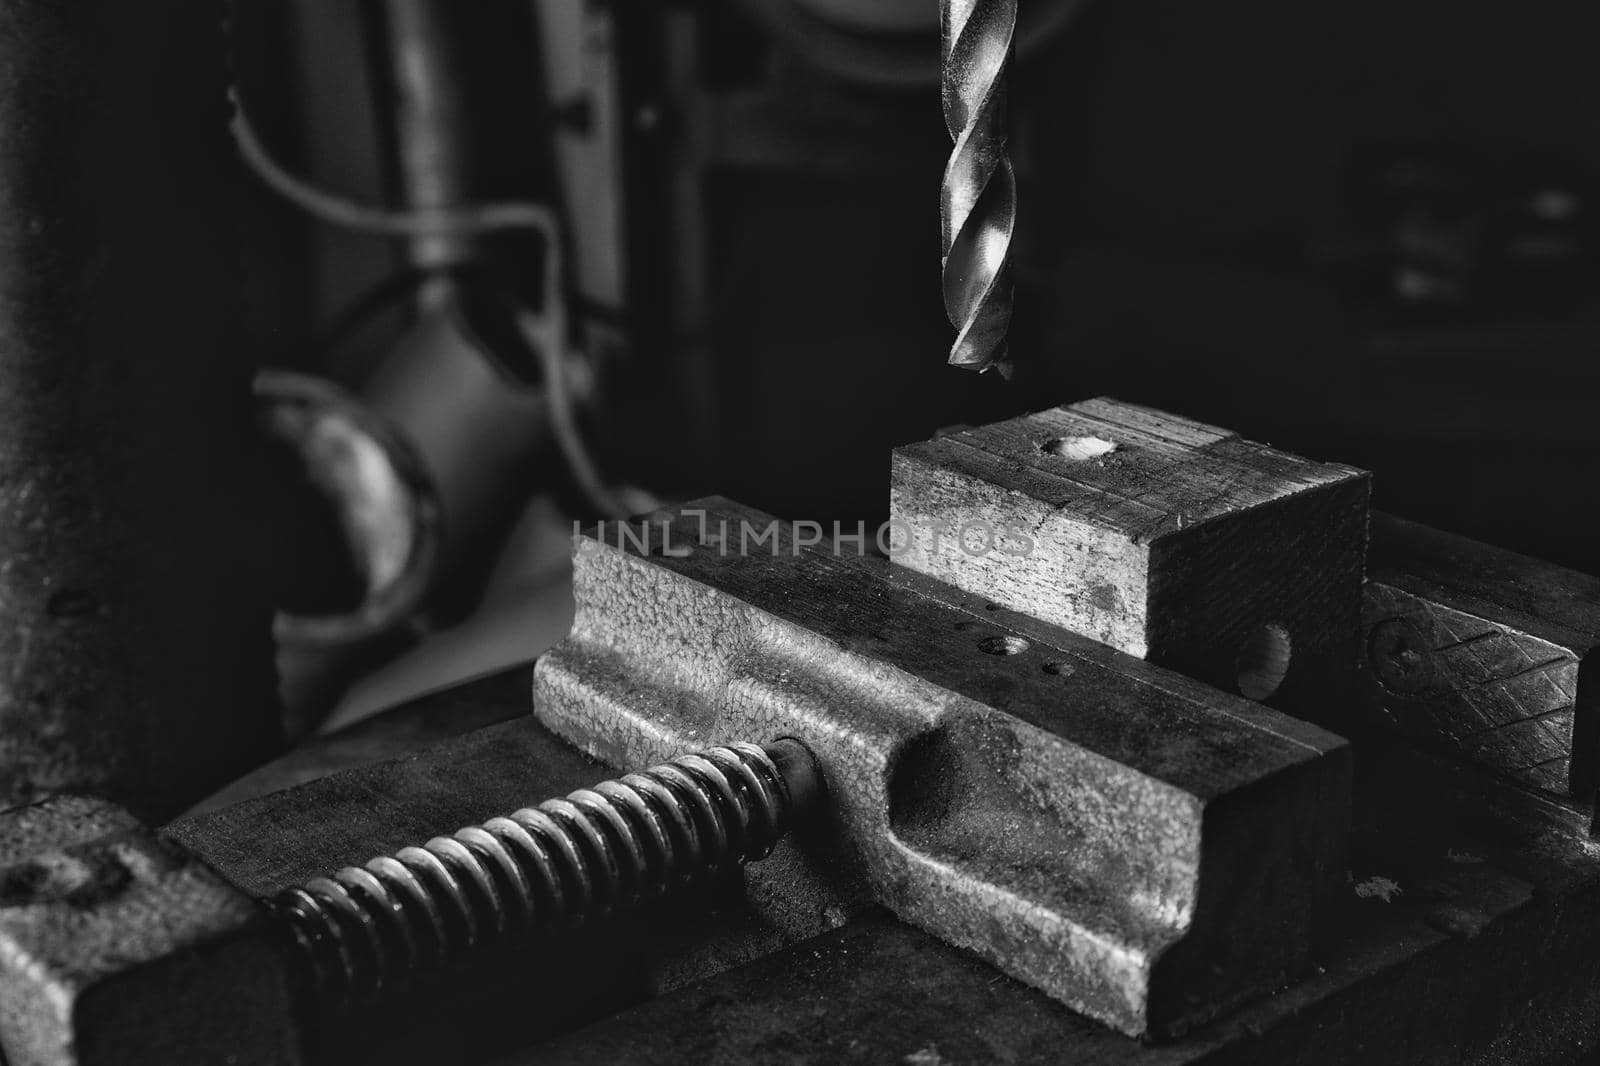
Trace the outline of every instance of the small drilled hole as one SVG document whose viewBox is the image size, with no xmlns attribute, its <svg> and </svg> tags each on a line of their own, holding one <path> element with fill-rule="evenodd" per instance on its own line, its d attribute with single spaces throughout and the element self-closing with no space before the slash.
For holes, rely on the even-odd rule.
<svg viewBox="0 0 1600 1066">
<path fill-rule="evenodd" d="M 1118 447 L 1115 442 L 1094 436 L 1074 436 L 1070 437 L 1051 438 L 1038 446 L 1043 453 L 1074 461 L 1086 461 L 1102 457 L 1115 451 Z"/>
<path fill-rule="evenodd" d="M 1237 682 L 1240 693 L 1251 700 L 1264 700 L 1272 696 L 1282 684 L 1290 667 L 1292 648 L 1289 632 L 1282 626 L 1274 623 L 1261 626 L 1250 635 L 1240 652 L 1237 667 Z"/>
<path fill-rule="evenodd" d="M 1057 660 L 1043 662 L 1041 669 L 1046 673 L 1055 676 L 1070 676 L 1075 672 L 1075 668 L 1069 663 Z"/>
<path fill-rule="evenodd" d="M 993 655 L 1014 655 L 1026 651 L 1030 646 L 1029 642 L 1019 637 L 1012 635 L 986 637 L 980 640 L 978 646 L 981 651 Z"/>
</svg>

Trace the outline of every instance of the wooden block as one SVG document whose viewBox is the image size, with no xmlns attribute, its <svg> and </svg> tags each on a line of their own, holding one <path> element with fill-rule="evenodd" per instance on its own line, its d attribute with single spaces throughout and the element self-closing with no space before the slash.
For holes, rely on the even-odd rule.
<svg viewBox="0 0 1600 1066">
<path fill-rule="evenodd" d="M 1596 713 L 1600 690 L 1591 665 L 1600 642 L 1600 579 L 1387 515 L 1373 514 L 1371 568 L 1363 599 L 1364 672 L 1365 684 L 1382 721 L 1424 745 L 1504 774 L 1523 784 L 1583 800 L 1594 798 L 1600 752 Z"/>
<path fill-rule="evenodd" d="M 1328 705 L 1332 694 L 1349 692 L 1355 664 L 1370 476 L 1352 467 L 1314 462 L 1242 438 L 1226 430 L 1103 397 L 896 449 L 893 460 L 891 556 L 896 562 L 970 592 L 1216 685 L 1301 712 Z M 1319 719 L 1339 721 L 1342 712 L 1332 707 Z"/>
</svg>

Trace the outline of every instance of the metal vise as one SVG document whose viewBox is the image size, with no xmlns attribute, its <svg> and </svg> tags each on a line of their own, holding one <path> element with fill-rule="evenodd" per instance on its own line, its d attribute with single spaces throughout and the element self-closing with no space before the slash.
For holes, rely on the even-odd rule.
<svg viewBox="0 0 1600 1066">
<path fill-rule="evenodd" d="M 896 452 L 891 521 L 874 547 L 866 530 L 833 537 L 716 499 L 584 533 L 574 546 L 578 614 L 570 637 L 537 664 L 533 721 L 412 760 L 389 774 L 408 785 L 388 801 L 353 774 L 182 823 L 159 837 L 103 803 L 64 798 L 0 815 L 0 1039 L 10 1063 L 299 1061 L 296 953 L 390 974 L 379 954 L 442 965 L 450 937 L 478 944 L 507 881 L 464 879 L 540 820 L 525 810 L 336 875 L 305 906 L 350 907 L 284 932 L 283 908 L 253 903 L 306 877 L 294 836 L 315 823 L 313 852 L 338 862 L 488 815 L 516 796 L 548 729 L 609 764 L 630 767 L 737 740 L 810 753 L 823 790 L 822 815 L 744 873 L 747 905 L 793 942 L 848 922 L 874 903 L 1125 1034 L 1174 1040 L 1311 970 L 1348 915 L 1352 767 L 1344 735 L 1402 735 L 1450 765 L 1468 764 L 1528 783 L 1519 747 L 1461 743 L 1472 729 L 1432 727 L 1490 707 L 1514 706 L 1520 676 L 1572 676 L 1571 699 L 1537 704 L 1535 721 L 1569 723 L 1570 791 L 1581 782 L 1589 725 L 1579 666 L 1600 626 L 1553 583 L 1519 613 L 1466 593 L 1450 556 L 1433 558 L 1427 581 L 1395 564 L 1362 590 L 1369 479 L 1360 471 L 1295 458 L 1215 428 L 1103 399 L 940 438 Z M 787 788 L 754 747 L 747 775 L 731 751 L 684 767 L 730 791 L 715 827 L 722 850 L 759 854 L 777 833 L 781 803 L 756 816 L 749 789 Z M 638 894 L 643 872 L 607 846 L 648 825 L 604 822 L 596 792 L 542 808 L 583 837 L 573 855 L 596 898 Z M 1489 703 L 1418 619 L 1478 619 L 1536 659 L 1534 671 L 1489 670 Z M 1427 946 L 1402 930 L 1382 964 L 1395 980 Z M 508 878 L 537 873 L 536 850 L 509 850 Z M 1288 990 L 1291 1014 L 1317 998 Z M 1547 798 L 1576 812 L 1582 794 Z"/>
<path fill-rule="evenodd" d="M 832 835 L 847 845 L 839 869 L 803 878 L 801 855 L 751 870 L 757 896 L 780 912 L 794 909 L 794 883 L 808 883 L 812 912 L 845 917 L 861 895 L 1127 1034 L 1173 1035 L 1306 967 L 1319 922 L 1344 884 L 1350 784 L 1346 743 L 1323 730 L 1155 664 L 1165 662 L 1231 685 L 1257 634 L 1272 626 L 1295 646 L 1275 681 L 1282 694 L 1354 697 L 1354 647 L 1366 526 L 1367 477 L 1356 470 L 1307 462 L 1198 424 L 1110 401 L 1091 401 L 897 451 L 891 523 L 880 532 L 886 556 L 865 554 L 864 534 L 827 543 L 725 500 L 705 500 L 669 515 L 585 534 L 576 550 L 577 617 L 571 637 L 538 664 L 534 712 L 549 728 L 611 765 L 635 765 L 695 746 L 741 738 L 796 737 L 816 755 L 831 795 Z"/>
</svg>

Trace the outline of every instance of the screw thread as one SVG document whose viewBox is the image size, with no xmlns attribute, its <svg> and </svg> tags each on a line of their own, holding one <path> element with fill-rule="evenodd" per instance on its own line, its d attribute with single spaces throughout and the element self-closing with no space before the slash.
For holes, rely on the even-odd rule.
<svg viewBox="0 0 1600 1066">
<path fill-rule="evenodd" d="M 444 965 L 487 945 L 511 945 L 636 905 L 736 864 L 764 857 L 789 826 L 797 800 L 810 791 L 811 773 L 794 773 L 796 741 L 780 741 L 766 748 L 740 742 L 690 755 L 473 826 L 285 890 L 265 904 L 282 925 L 318 999 L 333 1006 L 372 1001 L 420 971 Z"/>
</svg>

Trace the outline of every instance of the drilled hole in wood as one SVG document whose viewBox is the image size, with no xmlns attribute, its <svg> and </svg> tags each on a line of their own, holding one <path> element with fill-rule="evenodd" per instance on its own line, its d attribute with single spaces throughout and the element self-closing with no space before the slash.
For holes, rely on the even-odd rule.
<svg viewBox="0 0 1600 1066">
<path fill-rule="evenodd" d="M 1239 655 L 1237 667 L 1237 683 L 1240 693 L 1247 698 L 1258 701 L 1270 698 L 1281 686 L 1289 669 L 1292 656 L 1292 644 L 1288 631 L 1280 624 L 1272 623 L 1259 627 L 1247 639 Z"/>
<path fill-rule="evenodd" d="M 1086 461 L 1102 457 L 1115 451 L 1118 447 L 1115 442 L 1095 436 L 1073 436 L 1048 439 L 1038 446 L 1043 453 L 1074 461 Z"/>
<path fill-rule="evenodd" d="M 1011 635 L 985 637 L 980 640 L 978 646 L 981 651 L 993 655 L 1014 655 L 1026 651 L 1031 645 L 1023 638 Z"/>
<path fill-rule="evenodd" d="M 1069 676 L 1075 672 L 1075 668 L 1069 663 L 1057 660 L 1051 660 L 1043 663 L 1041 668 L 1046 673 L 1055 676 Z"/>
</svg>

